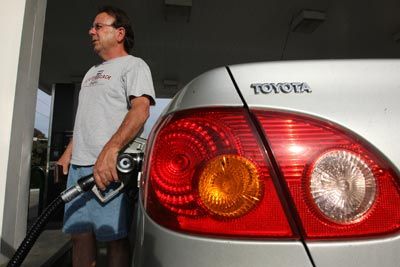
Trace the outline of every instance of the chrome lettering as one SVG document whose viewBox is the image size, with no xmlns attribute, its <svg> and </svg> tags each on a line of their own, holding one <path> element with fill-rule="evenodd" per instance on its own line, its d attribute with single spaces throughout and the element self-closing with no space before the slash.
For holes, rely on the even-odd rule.
<svg viewBox="0 0 400 267">
<path fill-rule="evenodd" d="M 282 93 L 284 94 L 295 93 L 299 94 L 304 93 L 311 93 L 312 91 L 308 84 L 305 82 L 295 82 L 287 83 L 289 82 L 285 82 L 281 83 L 254 83 L 249 86 L 254 89 L 254 94 L 270 94 L 272 93 L 277 94 Z"/>
</svg>

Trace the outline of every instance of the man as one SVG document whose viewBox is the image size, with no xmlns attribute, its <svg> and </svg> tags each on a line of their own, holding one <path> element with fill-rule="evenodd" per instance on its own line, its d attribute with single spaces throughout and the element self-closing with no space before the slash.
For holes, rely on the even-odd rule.
<svg viewBox="0 0 400 267">
<path fill-rule="evenodd" d="M 118 181 L 116 166 L 117 155 L 137 134 L 143 126 L 149 115 L 149 106 L 154 104 L 154 90 L 150 70 L 144 61 L 128 54 L 133 46 L 133 33 L 128 17 L 122 10 L 112 7 L 104 7 L 99 10 L 89 31 L 94 50 L 103 61 L 101 64 L 93 66 L 84 77 L 81 87 L 78 109 L 75 122 L 73 139 L 57 163 L 63 167 L 63 172 L 67 174 L 69 165 L 68 186 L 75 184 L 78 179 L 93 172 L 97 187 L 107 193 L 107 187 Z M 66 204 L 65 208 L 63 232 L 70 233 L 73 243 L 73 266 L 96 266 L 96 239 L 107 243 L 108 266 L 129 266 L 129 245 L 127 239 L 129 215 L 126 194 L 120 194 L 104 205 L 99 202 L 91 191 Z"/>
</svg>

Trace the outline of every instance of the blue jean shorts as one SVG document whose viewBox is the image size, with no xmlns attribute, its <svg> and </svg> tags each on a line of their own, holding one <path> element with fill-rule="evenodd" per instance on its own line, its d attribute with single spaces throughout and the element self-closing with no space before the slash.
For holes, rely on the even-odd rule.
<svg viewBox="0 0 400 267">
<path fill-rule="evenodd" d="M 97 240 L 104 242 L 116 240 L 127 237 L 128 233 L 131 214 L 129 200 L 125 193 L 120 193 L 109 201 L 105 203 L 101 202 L 92 191 L 88 191 L 69 202 L 65 204 L 63 232 L 69 234 L 75 234 L 91 232 L 95 234 Z M 67 188 L 76 185 L 78 179 L 93 173 L 93 166 L 83 166 L 71 165 L 69 171 L 67 184 Z M 104 196 L 113 191 L 111 184 L 107 190 L 103 192 Z"/>
</svg>

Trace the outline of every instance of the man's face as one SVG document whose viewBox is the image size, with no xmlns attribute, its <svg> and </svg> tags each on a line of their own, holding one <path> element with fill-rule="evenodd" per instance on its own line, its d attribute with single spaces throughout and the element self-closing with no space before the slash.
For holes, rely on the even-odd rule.
<svg viewBox="0 0 400 267">
<path fill-rule="evenodd" d="M 99 54 L 106 52 L 114 47 L 118 44 L 118 33 L 116 28 L 112 25 L 115 20 L 114 18 L 106 13 L 99 13 L 95 18 L 92 26 L 89 31 L 89 35 L 91 36 L 93 48 L 96 53 Z"/>
</svg>

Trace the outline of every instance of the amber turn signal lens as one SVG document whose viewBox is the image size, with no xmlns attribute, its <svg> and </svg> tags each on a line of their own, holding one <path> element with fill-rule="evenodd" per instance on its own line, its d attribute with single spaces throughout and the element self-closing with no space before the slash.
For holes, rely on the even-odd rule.
<svg viewBox="0 0 400 267">
<path fill-rule="evenodd" d="M 203 205 L 211 214 L 225 218 L 233 218 L 241 216 L 247 213 L 260 201 L 262 189 L 257 168 L 255 164 L 242 156 L 228 154 L 218 156 L 212 159 L 207 163 L 200 176 L 199 183 L 199 195 Z"/>
</svg>

